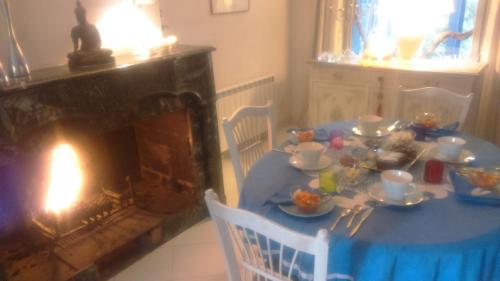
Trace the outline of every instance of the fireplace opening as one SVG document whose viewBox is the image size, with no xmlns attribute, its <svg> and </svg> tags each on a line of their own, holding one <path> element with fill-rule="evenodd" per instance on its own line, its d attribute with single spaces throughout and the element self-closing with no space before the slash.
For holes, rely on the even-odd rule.
<svg viewBox="0 0 500 281">
<path fill-rule="evenodd" d="M 99 120 L 84 118 L 60 120 L 34 130 L 20 141 L 18 147 L 22 152 L 16 161 L 0 168 L 0 261 L 0 280 L 30 280 L 40 274 L 52 275 L 46 280 L 67 280 L 83 271 L 98 272 L 102 277 L 113 273 L 114 264 L 129 261 L 131 253 L 146 251 L 152 246 L 163 242 L 166 230 L 164 222 L 186 212 L 202 206 L 200 180 L 196 171 L 196 156 L 193 149 L 192 115 L 187 108 L 160 113 L 144 119 L 140 119 L 127 126 L 109 131 L 98 130 L 95 125 Z"/>
</svg>

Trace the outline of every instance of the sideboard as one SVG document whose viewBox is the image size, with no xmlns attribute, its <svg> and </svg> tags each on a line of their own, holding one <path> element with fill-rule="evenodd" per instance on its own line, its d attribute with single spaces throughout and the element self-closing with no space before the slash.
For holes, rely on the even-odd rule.
<svg viewBox="0 0 500 281">
<path fill-rule="evenodd" d="M 474 92 L 474 97 L 470 115 L 465 125 L 466 130 L 473 127 L 480 90 L 484 65 L 479 65 L 469 69 L 439 70 L 420 70 L 405 68 L 374 66 L 365 66 L 357 64 L 346 64 L 311 61 L 310 66 L 310 72 L 308 120 L 309 126 L 315 126 L 333 121 L 351 119 L 363 114 L 374 114 L 380 111 L 384 117 L 395 118 L 398 94 L 401 88 L 441 87 L 465 95 Z"/>
</svg>

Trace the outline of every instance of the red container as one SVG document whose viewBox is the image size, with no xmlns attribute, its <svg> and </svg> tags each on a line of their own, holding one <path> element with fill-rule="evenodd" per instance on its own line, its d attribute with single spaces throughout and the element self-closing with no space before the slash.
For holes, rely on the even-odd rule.
<svg viewBox="0 0 500 281">
<path fill-rule="evenodd" d="M 444 166 L 443 162 L 433 159 L 426 161 L 425 168 L 424 179 L 427 183 L 436 184 L 440 184 L 442 181 L 444 170 Z"/>
</svg>

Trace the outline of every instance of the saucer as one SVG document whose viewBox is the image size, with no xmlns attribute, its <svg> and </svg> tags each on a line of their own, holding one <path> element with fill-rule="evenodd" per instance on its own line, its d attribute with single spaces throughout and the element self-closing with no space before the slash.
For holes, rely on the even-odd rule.
<svg viewBox="0 0 500 281">
<path fill-rule="evenodd" d="M 444 155 L 439 151 L 439 147 L 435 147 L 429 151 L 429 156 L 434 158 L 440 161 L 455 164 L 466 164 L 475 160 L 476 158 L 474 154 L 470 151 L 465 149 L 462 150 L 458 158 L 454 159 L 448 157 Z"/>
<path fill-rule="evenodd" d="M 328 156 L 324 154 L 321 155 L 317 165 L 314 167 L 308 167 L 303 165 L 302 161 L 298 156 L 294 154 L 289 159 L 289 164 L 298 169 L 306 171 L 316 171 L 324 169 L 330 166 L 332 162 L 332 159 Z"/>
<path fill-rule="evenodd" d="M 422 193 L 415 185 L 415 192 L 411 193 L 405 199 L 399 200 L 391 199 L 385 197 L 385 191 L 382 182 L 378 182 L 368 187 L 368 195 L 377 201 L 386 205 L 396 206 L 400 206 L 404 207 L 416 205 L 422 202 L 424 198 Z"/>
<path fill-rule="evenodd" d="M 308 213 L 301 210 L 294 204 L 281 204 L 277 206 L 284 212 L 288 214 L 296 217 L 307 218 L 317 217 L 325 215 L 329 213 L 334 209 L 335 205 L 334 200 L 330 199 L 323 202 L 319 205 L 317 209 L 313 212 Z"/>
<path fill-rule="evenodd" d="M 389 129 L 385 127 L 378 127 L 377 131 L 373 134 L 368 134 L 361 129 L 360 126 L 356 126 L 352 128 L 352 131 L 354 135 L 365 137 L 378 137 L 378 138 L 387 136 L 391 134 L 391 131 L 387 130 Z"/>
</svg>

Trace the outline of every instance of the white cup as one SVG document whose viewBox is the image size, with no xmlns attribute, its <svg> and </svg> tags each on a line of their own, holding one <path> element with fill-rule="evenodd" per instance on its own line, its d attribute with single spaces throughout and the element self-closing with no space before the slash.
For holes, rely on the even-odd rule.
<svg viewBox="0 0 500 281">
<path fill-rule="evenodd" d="M 457 159 L 459 156 L 466 142 L 463 138 L 453 137 L 449 136 L 451 137 L 442 137 L 438 138 L 438 142 L 439 152 L 445 157 L 449 159 Z"/>
<path fill-rule="evenodd" d="M 382 180 L 386 198 L 396 200 L 403 200 L 415 187 L 411 184 L 413 180 L 413 176 L 409 173 L 404 171 L 396 170 L 387 170 L 381 173 L 381 178 Z"/>
<path fill-rule="evenodd" d="M 304 167 L 313 168 L 317 166 L 321 155 L 325 148 L 321 143 L 313 142 L 303 142 L 298 145 L 296 149 L 296 153 L 301 161 Z"/>
<path fill-rule="evenodd" d="M 359 126 L 360 128 L 363 133 L 368 135 L 372 135 L 376 134 L 377 130 L 379 127 L 383 119 L 382 117 L 375 115 L 364 115 L 359 117 L 358 116 Z"/>
</svg>

